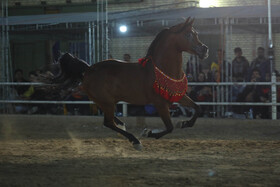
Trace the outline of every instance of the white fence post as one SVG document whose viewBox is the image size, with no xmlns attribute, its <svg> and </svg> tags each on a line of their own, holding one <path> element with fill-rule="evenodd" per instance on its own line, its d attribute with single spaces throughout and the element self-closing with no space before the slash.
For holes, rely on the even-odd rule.
<svg viewBox="0 0 280 187">
<path fill-rule="evenodd" d="M 123 113 L 123 117 L 127 117 L 128 116 L 127 109 L 127 103 L 122 103 Z"/>
<path fill-rule="evenodd" d="M 271 82 L 272 80 L 271 91 L 271 96 L 272 100 L 271 98 L 272 104 L 272 120 L 276 120 L 277 118 L 277 105 L 276 107 L 277 102 L 277 98 L 276 85 L 276 76 L 274 72 L 272 74 L 272 78 Z"/>
</svg>

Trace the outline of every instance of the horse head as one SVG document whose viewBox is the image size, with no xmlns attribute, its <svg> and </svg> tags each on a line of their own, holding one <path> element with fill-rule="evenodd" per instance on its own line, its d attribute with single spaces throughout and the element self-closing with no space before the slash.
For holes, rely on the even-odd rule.
<svg viewBox="0 0 280 187">
<path fill-rule="evenodd" d="M 208 56 L 208 47 L 199 40 L 198 35 L 198 34 L 193 27 L 194 19 L 192 19 L 188 18 L 185 22 L 174 26 L 170 28 L 170 31 L 174 34 L 174 38 L 173 38 L 176 43 L 178 50 L 188 52 L 188 53 L 197 55 L 200 59 L 206 59 Z"/>
</svg>

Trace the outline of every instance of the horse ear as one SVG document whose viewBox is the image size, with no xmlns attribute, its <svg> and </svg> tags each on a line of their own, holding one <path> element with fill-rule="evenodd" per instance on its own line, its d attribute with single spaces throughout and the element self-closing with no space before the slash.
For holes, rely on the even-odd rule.
<svg viewBox="0 0 280 187">
<path fill-rule="evenodd" d="M 185 22 L 174 26 L 170 28 L 171 31 L 176 33 L 179 32 L 185 31 L 187 29 L 191 28 L 194 21 L 194 19 L 192 19 L 189 17 L 188 17 Z"/>
<path fill-rule="evenodd" d="M 189 17 L 188 17 L 185 22 L 185 24 L 186 26 L 189 22 L 191 18 Z"/>
<path fill-rule="evenodd" d="M 192 19 L 191 19 L 189 23 L 191 27 L 192 25 L 193 27 L 193 24 L 195 20 L 195 18 L 194 18 Z"/>
<path fill-rule="evenodd" d="M 181 31 L 182 31 L 185 26 L 185 22 L 180 24 L 179 24 L 171 27 L 170 30 L 171 31 L 175 33 L 177 33 Z"/>
<path fill-rule="evenodd" d="M 187 31 L 185 30 L 190 31 L 191 30 L 195 19 L 194 18 L 192 19 L 189 17 L 185 23 L 185 27 L 184 30 Z"/>
</svg>

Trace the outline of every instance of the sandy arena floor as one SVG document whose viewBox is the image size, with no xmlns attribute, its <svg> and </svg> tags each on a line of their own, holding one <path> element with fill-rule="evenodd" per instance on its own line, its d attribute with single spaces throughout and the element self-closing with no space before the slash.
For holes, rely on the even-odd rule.
<svg viewBox="0 0 280 187">
<path fill-rule="evenodd" d="M 134 150 L 129 142 L 110 130 L 102 126 L 102 119 L 97 117 L 37 116 L 30 116 L 0 115 L 0 186 L 86 186 L 134 186 L 248 186 L 279 186 L 280 182 L 280 121 L 250 121 L 227 119 L 218 120 L 212 119 L 199 119 L 193 128 L 183 129 L 175 129 L 173 133 L 159 140 L 151 139 L 141 139 L 144 148 L 141 152 Z M 127 125 L 128 130 L 138 135 L 145 126 L 152 127 L 159 127 L 160 122 L 158 118 L 145 119 L 141 118 L 131 118 L 123 120 L 135 124 Z"/>
</svg>

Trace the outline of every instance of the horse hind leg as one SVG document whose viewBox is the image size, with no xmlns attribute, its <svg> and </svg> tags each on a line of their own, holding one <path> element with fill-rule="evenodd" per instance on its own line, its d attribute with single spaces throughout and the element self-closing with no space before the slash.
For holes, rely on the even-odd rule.
<svg viewBox="0 0 280 187">
<path fill-rule="evenodd" d="M 142 145 L 140 141 L 132 134 L 120 128 L 118 128 L 115 122 L 115 119 L 118 119 L 114 117 L 114 105 L 109 104 L 99 104 L 104 113 L 104 126 L 105 126 L 119 133 L 125 137 L 131 142 L 132 142 L 133 146 L 136 150 L 142 150 Z"/>
<path fill-rule="evenodd" d="M 120 120 L 119 118 L 115 117 L 114 116 L 114 121 L 117 127 L 125 131 L 126 131 L 126 127 L 125 123 Z"/>
<path fill-rule="evenodd" d="M 189 107 L 193 108 L 195 111 L 194 115 L 192 117 L 189 121 L 180 121 L 175 125 L 178 127 L 184 128 L 188 127 L 192 127 L 195 123 L 197 118 L 198 118 L 200 111 L 200 107 L 191 99 L 186 95 L 178 102 L 183 106 L 188 107 Z"/>
</svg>

